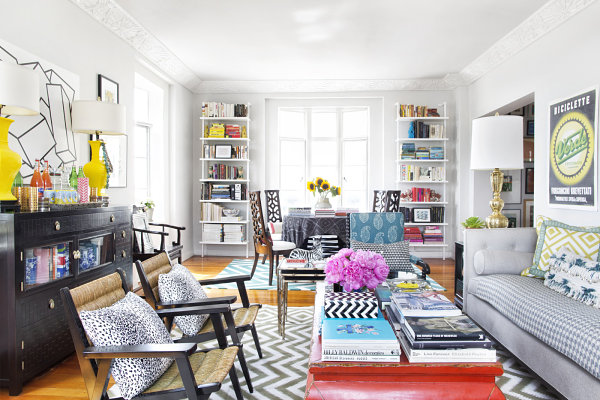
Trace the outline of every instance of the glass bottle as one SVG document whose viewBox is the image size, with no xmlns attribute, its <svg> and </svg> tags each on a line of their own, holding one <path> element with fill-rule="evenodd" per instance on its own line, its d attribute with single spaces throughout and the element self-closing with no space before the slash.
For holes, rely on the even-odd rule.
<svg viewBox="0 0 600 400">
<path fill-rule="evenodd" d="M 73 165 L 69 178 L 69 183 L 72 188 L 76 190 L 77 190 L 78 183 L 77 182 L 77 174 L 76 167 L 77 166 Z"/>
<path fill-rule="evenodd" d="M 43 196 L 44 185 L 43 184 L 42 176 L 40 172 L 40 163 L 39 159 L 36 159 L 36 163 L 34 171 L 30 182 L 30 186 L 38 188 L 38 198 Z"/>
<path fill-rule="evenodd" d="M 80 178 L 85 178 L 84 172 L 83 171 L 83 167 L 81 166 L 80 165 L 79 170 L 77 177 Z"/>
<path fill-rule="evenodd" d="M 52 189 L 52 182 L 50 177 L 49 164 L 49 163 L 46 159 L 45 163 L 45 167 L 42 176 L 43 185 L 44 189 Z"/>
<path fill-rule="evenodd" d="M 22 187 L 23 185 L 23 178 L 19 170 L 17 174 L 14 179 L 12 187 L 14 188 L 17 187 Z"/>
</svg>

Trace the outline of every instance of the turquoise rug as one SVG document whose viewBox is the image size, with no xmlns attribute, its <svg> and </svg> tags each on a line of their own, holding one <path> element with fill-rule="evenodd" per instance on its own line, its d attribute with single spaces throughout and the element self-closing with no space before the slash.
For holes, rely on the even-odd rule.
<svg viewBox="0 0 600 400">
<path fill-rule="evenodd" d="M 273 285 L 269 285 L 268 281 L 269 271 L 268 259 L 264 265 L 259 261 L 253 278 L 250 282 L 246 282 L 246 289 L 261 290 L 276 290 L 276 277 L 274 271 L 273 281 Z M 218 274 L 216 278 L 220 278 L 246 274 L 250 275 L 254 259 L 234 259 L 222 272 Z M 289 283 L 288 290 L 302 290 L 315 291 L 315 283 Z M 213 289 L 237 289 L 236 283 L 225 283 L 227 284 L 210 285 L 205 287 Z M 427 280 L 434 290 L 439 291 L 445 291 L 446 289 L 440 285 L 434 280 L 427 276 Z M 416 274 L 420 274 L 422 272 L 414 266 Z"/>
</svg>

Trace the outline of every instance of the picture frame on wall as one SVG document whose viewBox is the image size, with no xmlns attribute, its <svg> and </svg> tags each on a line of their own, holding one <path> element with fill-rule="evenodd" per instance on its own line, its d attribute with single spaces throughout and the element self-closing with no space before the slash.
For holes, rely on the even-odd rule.
<svg viewBox="0 0 600 400">
<path fill-rule="evenodd" d="M 534 137 L 535 134 L 534 125 L 535 127 L 534 120 L 527 120 L 526 123 L 526 136 L 530 137 Z"/>
<path fill-rule="evenodd" d="M 521 227 L 521 210 L 519 209 L 504 209 L 502 212 L 503 216 L 504 215 L 508 218 L 509 222 L 508 228 L 512 228 Z"/>
<path fill-rule="evenodd" d="M 510 170 L 506 171 L 503 171 L 505 179 L 503 185 L 503 189 L 501 193 L 501 197 L 506 204 L 519 204 L 522 202 L 521 183 L 522 179 L 521 178 L 522 170 Z"/>
<path fill-rule="evenodd" d="M 215 158 L 220 159 L 231 159 L 232 155 L 232 145 L 216 145 L 215 148 Z"/>
<path fill-rule="evenodd" d="M 525 194 L 534 194 L 534 168 L 525 168 Z"/>
<path fill-rule="evenodd" d="M 414 208 L 413 211 L 413 222 L 418 223 L 427 223 L 431 222 L 431 209 L 429 208 Z"/>
<path fill-rule="evenodd" d="M 104 136 L 100 138 L 105 142 L 107 152 L 113 168 L 113 171 L 110 175 L 108 183 L 109 188 L 123 188 L 127 187 L 127 135 L 120 135 L 118 136 Z M 100 100 L 113 103 L 118 104 L 120 99 L 119 92 L 119 84 L 115 81 L 103 75 L 98 74 L 97 81 L 97 95 Z M 92 134 L 89 138 L 92 139 Z"/>
<path fill-rule="evenodd" d="M 524 209 L 523 213 L 524 217 L 524 226 L 527 227 L 534 227 L 535 225 L 534 218 L 535 220 L 534 209 L 534 199 L 525 199 L 524 202 Z"/>
</svg>

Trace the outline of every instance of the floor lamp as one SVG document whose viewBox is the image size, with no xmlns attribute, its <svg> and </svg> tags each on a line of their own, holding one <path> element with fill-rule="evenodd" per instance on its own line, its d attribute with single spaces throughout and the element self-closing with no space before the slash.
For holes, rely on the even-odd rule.
<svg viewBox="0 0 600 400">
<path fill-rule="evenodd" d="M 523 118 L 519 116 L 506 115 L 502 116 L 497 115 L 473 120 L 472 127 L 471 156 L 471 170 L 492 170 L 490 177 L 493 197 L 489 204 L 492 210 L 492 214 L 486 218 L 486 224 L 488 228 L 508 228 L 508 219 L 501 213 L 504 203 L 500 196 L 504 178 L 504 174 L 500 169 L 508 170 L 523 169 Z"/>
</svg>

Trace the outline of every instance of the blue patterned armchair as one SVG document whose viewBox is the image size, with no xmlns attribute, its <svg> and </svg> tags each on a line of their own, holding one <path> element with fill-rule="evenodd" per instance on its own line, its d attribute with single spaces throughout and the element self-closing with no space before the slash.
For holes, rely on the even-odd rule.
<svg viewBox="0 0 600 400">
<path fill-rule="evenodd" d="M 350 239 L 367 243 L 388 244 L 404 240 L 404 215 L 400 212 L 369 212 L 367 213 L 354 213 L 350 214 L 350 224 L 349 222 Z M 422 278 L 425 279 L 426 275 L 430 273 L 430 267 L 422 258 L 410 254 L 410 262 L 420 267 L 422 271 Z"/>
</svg>

